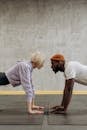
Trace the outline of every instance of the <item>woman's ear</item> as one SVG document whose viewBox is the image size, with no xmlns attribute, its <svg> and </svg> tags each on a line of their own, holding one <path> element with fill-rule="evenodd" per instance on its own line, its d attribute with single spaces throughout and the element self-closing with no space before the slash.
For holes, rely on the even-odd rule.
<svg viewBox="0 0 87 130">
<path fill-rule="evenodd" d="M 38 67 L 36 66 L 38 65 L 34 62 L 32 62 L 33 69 L 34 68 Z"/>
</svg>

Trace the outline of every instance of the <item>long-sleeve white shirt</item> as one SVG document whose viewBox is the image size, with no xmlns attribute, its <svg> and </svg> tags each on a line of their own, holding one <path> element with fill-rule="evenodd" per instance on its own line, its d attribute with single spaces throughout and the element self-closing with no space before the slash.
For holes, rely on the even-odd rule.
<svg viewBox="0 0 87 130">
<path fill-rule="evenodd" d="M 19 62 L 17 62 L 16 65 L 15 65 L 12 67 L 7 71 L 6 70 L 6 75 L 11 85 L 15 87 L 15 86 L 22 85 L 24 89 L 27 96 L 27 101 L 31 101 L 34 97 L 34 87 L 32 83 L 32 74 L 33 68 L 31 62 L 23 61 Z"/>
</svg>

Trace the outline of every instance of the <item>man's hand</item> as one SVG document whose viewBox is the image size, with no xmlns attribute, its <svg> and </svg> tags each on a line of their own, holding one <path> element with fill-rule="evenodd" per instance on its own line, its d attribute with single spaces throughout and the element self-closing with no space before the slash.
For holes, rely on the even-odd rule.
<svg viewBox="0 0 87 130">
<path fill-rule="evenodd" d="M 52 110 L 59 108 L 63 106 L 56 105 L 58 106 L 54 106 L 49 109 L 54 109 Z"/>
<path fill-rule="evenodd" d="M 65 113 L 64 108 L 63 106 L 55 106 L 51 108 L 52 110 L 51 109 L 50 113 L 57 114 L 64 114 Z"/>
</svg>

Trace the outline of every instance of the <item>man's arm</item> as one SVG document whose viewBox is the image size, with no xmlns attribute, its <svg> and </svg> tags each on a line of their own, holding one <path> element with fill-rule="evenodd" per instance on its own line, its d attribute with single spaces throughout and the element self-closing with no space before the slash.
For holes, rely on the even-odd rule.
<svg viewBox="0 0 87 130">
<path fill-rule="evenodd" d="M 64 107 L 64 111 L 66 111 L 70 102 L 72 95 L 73 88 L 74 84 L 74 79 L 69 79 L 65 81 L 65 86 L 63 94 L 63 97 L 61 105 L 62 106 Z"/>
<path fill-rule="evenodd" d="M 60 106 L 56 106 L 52 107 L 53 110 L 51 112 L 56 114 L 64 111 L 65 112 L 66 112 L 72 96 L 72 94 L 74 83 L 74 79 L 72 78 L 73 79 L 69 79 L 65 81 L 65 88 L 64 89 L 62 102 Z"/>
</svg>

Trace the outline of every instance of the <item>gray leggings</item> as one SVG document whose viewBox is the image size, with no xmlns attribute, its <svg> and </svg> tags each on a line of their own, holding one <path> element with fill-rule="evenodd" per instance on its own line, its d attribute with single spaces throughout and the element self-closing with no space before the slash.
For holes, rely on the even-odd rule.
<svg viewBox="0 0 87 130">
<path fill-rule="evenodd" d="M 5 73 L 4 72 L 0 72 L 0 85 L 6 85 L 10 84 L 7 78 Z"/>
</svg>

